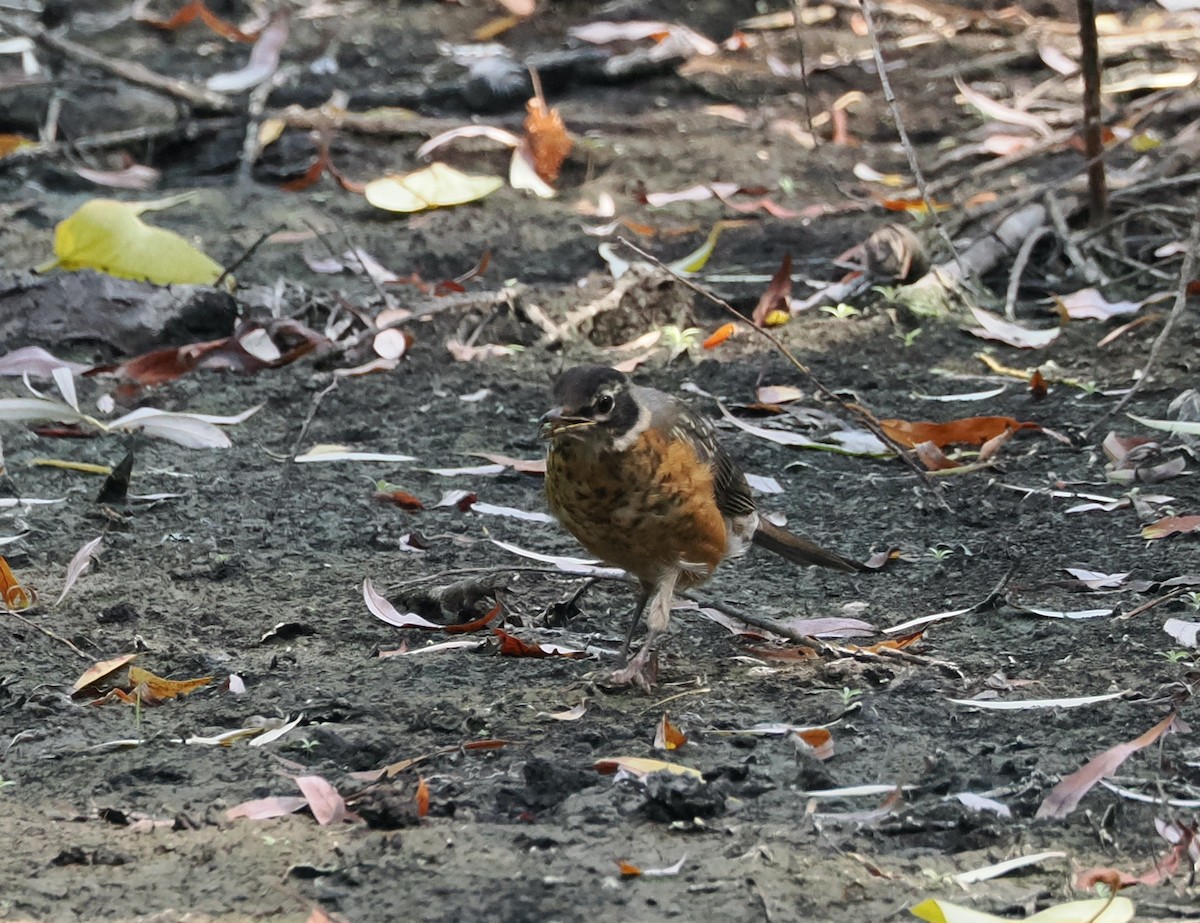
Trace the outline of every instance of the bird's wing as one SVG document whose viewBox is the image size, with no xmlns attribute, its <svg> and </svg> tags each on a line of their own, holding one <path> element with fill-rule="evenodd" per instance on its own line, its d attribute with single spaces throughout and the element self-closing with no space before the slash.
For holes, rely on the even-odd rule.
<svg viewBox="0 0 1200 923">
<path fill-rule="evenodd" d="M 694 413 L 675 397 L 655 389 L 635 387 L 635 395 L 639 403 L 650 408 L 650 426 L 689 443 L 701 461 L 710 465 L 713 470 L 715 501 L 722 514 L 730 518 L 747 516 L 755 512 L 756 507 L 749 485 L 741 468 L 720 443 L 714 428 L 708 420 Z"/>
</svg>

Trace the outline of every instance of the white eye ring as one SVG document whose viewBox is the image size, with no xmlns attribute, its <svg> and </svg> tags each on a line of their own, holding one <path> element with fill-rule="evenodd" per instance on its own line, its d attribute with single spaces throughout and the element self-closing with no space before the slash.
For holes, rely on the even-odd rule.
<svg viewBox="0 0 1200 923">
<path fill-rule="evenodd" d="M 596 403 L 596 409 L 599 414 L 610 414 L 614 407 L 614 400 L 611 394 L 603 394 L 598 399 Z"/>
</svg>

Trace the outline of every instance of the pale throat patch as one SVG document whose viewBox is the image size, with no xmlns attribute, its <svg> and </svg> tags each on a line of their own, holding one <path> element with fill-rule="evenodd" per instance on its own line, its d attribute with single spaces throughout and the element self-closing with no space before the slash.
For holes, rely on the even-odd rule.
<svg viewBox="0 0 1200 923">
<path fill-rule="evenodd" d="M 613 440 L 612 449 L 622 453 L 633 446 L 641 435 L 649 428 L 651 420 L 651 411 L 648 405 L 640 404 L 638 416 L 633 426 L 624 434 Z"/>
</svg>

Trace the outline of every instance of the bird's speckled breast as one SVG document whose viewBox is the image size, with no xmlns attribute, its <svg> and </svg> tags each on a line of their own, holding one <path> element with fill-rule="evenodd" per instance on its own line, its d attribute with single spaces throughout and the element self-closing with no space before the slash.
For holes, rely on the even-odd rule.
<svg viewBox="0 0 1200 923">
<path fill-rule="evenodd" d="M 594 556 L 645 581 L 655 582 L 666 569 L 683 568 L 685 583 L 697 583 L 706 578 L 726 554 L 727 523 L 716 506 L 711 466 L 697 462 L 695 451 L 686 441 L 672 440 L 653 429 L 641 435 L 635 445 L 622 452 L 599 450 L 585 441 L 568 437 L 554 440 L 549 450 L 545 487 L 550 510 Z"/>
</svg>

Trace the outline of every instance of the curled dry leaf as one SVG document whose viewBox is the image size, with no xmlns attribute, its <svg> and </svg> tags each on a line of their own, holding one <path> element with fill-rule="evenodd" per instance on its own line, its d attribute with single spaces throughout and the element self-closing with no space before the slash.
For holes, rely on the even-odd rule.
<svg viewBox="0 0 1200 923">
<path fill-rule="evenodd" d="M 772 278 L 767 288 L 762 294 L 752 313 L 752 321 L 759 326 L 765 326 L 768 315 L 774 312 L 782 312 L 790 316 L 790 298 L 792 287 L 792 259 L 790 252 L 785 255 L 779 268 Z"/>
<path fill-rule="evenodd" d="M 1061 819 L 1072 813 L 1084 796 L 1101 780 L 1113 774 L 1133 754 L 1153 744 L 1170 731 L 1178 729 L 1186 732 L 1187 728 L 1172 711 L 1167 717 L 1139 737 L 1112 747 L 1091 760 L 1077 771 L 1063 778 L 1043 801 L 1035 815 L 1039 819 Z"/>
<path fill-rule="evenodd" d="M 239 93 L 249 90 L 271 78 L 279 67 L 281 53 L 289 35 L 288 17 L 286 11 L 278 10 L 272 17 L 267 27 L 262 30 L 250 53 L 246 66 L 236 71 L 213 75 L 205 82 L 208 89 L 220 93 Z"/>
<path fill-rule="evenodd" d="M 1193 648 L 1200 646 L 1200 622 L 1190 622 L 1175 618 L 1168 618 L 1163 626 L 1163 630 L 1179 643 L 1186 647 Z"/>
<path fill-rule="evenodd" d="M 139 655 L 135 653 L 122 655 L 103 661 L 94 664 L 81 674 L 72 685 L 71 690 L 74 695 L 92 686 L 129 665 Z"/>
<path fill-rule="evenodd" d="M 59 359 L 41 347 L 29 346 L 11 351 L 0 357 L 0 377 L 21 377 L 26 375 L 38 378 L 50 378 L 55 369 L 65 368 L 76 374 L 86 371 L 90 366 Z"/>
<path fill-rule="evenodd" d="M 226 810 L 226 818 L 231 819 L 244 818 L 254 820 L 272 819 L 294 813 L 309 805 L 308 799 L 301 796 L 277 796 L 260 799 L 256 799 L 244 802 Z"/>
<path fill-rule="evenodd" d="M 36 599 L 33 591 L 20 583 L 13 573 L 5 558 L 0 555 L 0 602 L 7 610 L 15 612 L 22 611 L 31 607 Z M 9 543 L 5 541 L 0 544 Z"/>
<path fill-rule="evenodd" d="M 677 726 L 670 722 L 668 714 L 665 712 L 656 726 L 653 748 L 657 750 L 675 750 L 687 743 L 687 737 Z"/>
<path fill-rule="evenodd" d="M 1175 534 L 1187 534 L 1200 532 L 1200 515 L 1187 515 L 1165 517 L 1144 526 L 1141 531 L 1142 537 L 1147 540 L 1159 540 Z"/>
<path fill-rule="evenodd" d="M 319 775 L 297 776 L 294 780 L 304 796 L 316 821 L 322 826 L 344 821 L 350 818 L 344 800 L 333 785 Z"/>
<path fill-rule="evenodd" d="M 425 619 L 415 613 L 408 613 L 402 614 L 384 597 L 376 591 L 370 578 L 365 578 L 363 584 L 363 597 L 369 611 L 379 619 L 394 626 L 403 628 L 412 627 L 442 631 L 443 626 Z"/>
<path fill-rule="evenodd" d="M 983 309 L 972 307 L 971 312 L 980 327 L 968 328 L 968 332 L 984 339 L 995 340 L 1020 349 L 1038 349 L 1049 345 L 1057 339 L 1062 331 L 1061 327 L 1039 330 L 1030 329 L 1006 320 Z"/>
<path fill-rule="evenodd" d="M 77 551 L 69 564 L 63 588 L 54 605 L 60 604 L 78 579 L 90 564 L 92 558 L 97 552 L 103 539 L 102 535 L 88 542 Z"/>
</svg>

